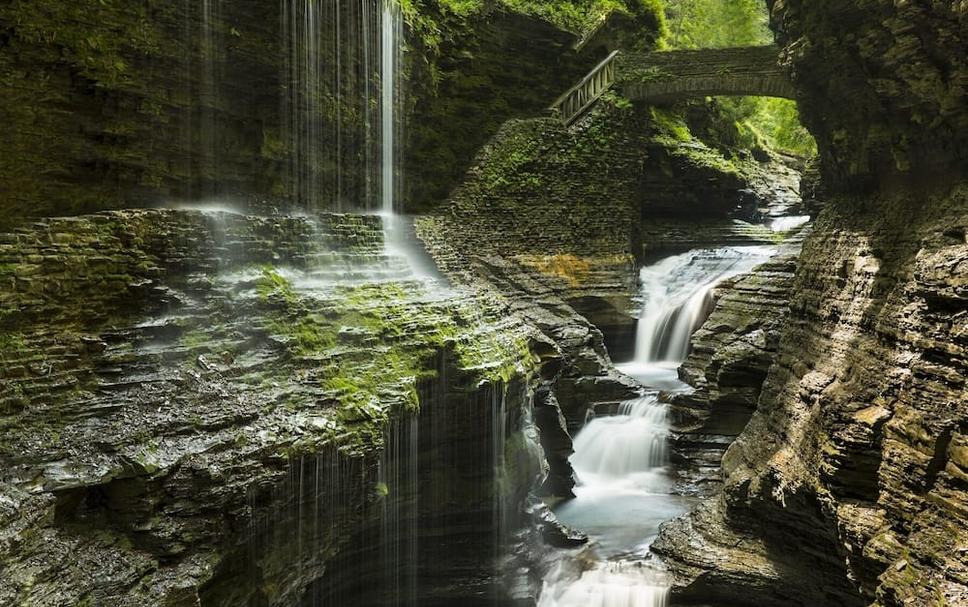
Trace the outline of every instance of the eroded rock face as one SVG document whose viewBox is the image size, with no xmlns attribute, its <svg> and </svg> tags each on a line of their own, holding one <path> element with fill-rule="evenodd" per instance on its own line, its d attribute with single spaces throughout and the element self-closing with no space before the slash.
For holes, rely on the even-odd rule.
<svg viewBox="0 0 968 607">
<path fill-rule="evenodd" d="M 962 2 L 935 2 L 880 0 L 767 0 L 772 9 L 772 24 L 788 54 L 799 93 L 801 115 L 817 140 L 828 186 L 873 186 L 888 177 L 931 172 L 962 172 L 968 160 L 966 134 L 968 130 L 968 64 L 964 61 L 968 50 L 968 7 Z"/>
<path fill-rule="evenodd" d="M 803 115 L 822 152 L 822 181 L 808 188 L 827 205 L 806 244 L 793 285 L 789 316 L 754 415 L 724 458 L 725 490 L 691 515 L 666 525 L 654 547 L 680 576 L 675 591 L 684 598 L 744 605 L 958 605 L 968 603 L 968 559 L 964 526 L 968 489 L 960 446 L 968 418 L 966 386 L 966 231 L 965 142 L 965 3 L 952 2 L 880 2 L 775 0 L 770 3 L 774 25 L 791 61 Z"/>
<path fill-rule="evenodd" d="M 784 252 L 745 275 L 726 281 L 716 288 L 716 303 L 707 321 L 693 336 L 691 352 L 679 370 L 680 378 L 692 386 L 694 391 L 672 396 L 674 428 L 672 444 L 681 491 L 706 496 L 714 494 L 720 488 L 722 455 L 734 439 L 746 426 L 755 410 L 768 372 L 776 357 L 780 338 L 788 319 L 790 295 L 800 246 L 794 242 L 783 245 Z"/>
<path fill-rule="evenodd" d="M 835 197 L 805 245 L 777 364 L 771 369 L 757 411 L 724 459 L 725 492 L 685 520 L 666 526 L 656 547 L 682 576 L 681 594 L 692 598 L 728 597 L 743 604 L 862 605 L 961 604 L 968 600 L 968 557 L 962 549 L 968 539 L 963 523 L 968 503 L 968 489 L 960 448 L 968 417 L 965 335 L 968 309 L 964 286 L 968 270 L 968 190 L 960 187 L 932 194 L 898 193 L 869 198 Z M 747 589 L 745 597 L 731 585 Z"/>
<path fill-rule="evenodd" d="M 533 465 L 536 441 L 525 436 L 535 381 L 555 353 L 500 300 L 479 292 L 432 296 L 384 251 L 380 218 L 352 216 L 262 217 L 160 210 L 118 212 L 67 219 L 49 219 L 1 237 L 0 348 L 0 603 L 14 605 L 293 605 L 365 536 L 372 550 L 408 542 L 431 549 L 432 544 L 404 531 L 419 520 L 421 533 L 469 548 L 452 572 L 446 587 L 493 583 L 494 536 L 489 532 L 498 516 L 518 511 L 538 472 Z M 349 573 L 341 580 L 351 591 L 358 582 Z M 419 591 L 435 591 L 432 580 Z"/>
</svg>

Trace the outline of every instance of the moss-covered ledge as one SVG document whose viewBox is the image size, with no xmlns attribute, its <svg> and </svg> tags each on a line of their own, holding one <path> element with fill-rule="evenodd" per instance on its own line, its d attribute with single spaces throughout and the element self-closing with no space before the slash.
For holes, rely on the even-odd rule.
<svg viewBox="0 0 968 607">
<path fill-rule="evenodd" d="M 319 286 L 331 270 L 380 265 L 383 248 L 380 218 L 351 216 L 261 217 L 162 210 L 113 212 L 68 219 L 49 219 L 2 237 L 3 331 L 0 340 L 0 459 L 3 469 L 0 520 L 0 602 L 22 605 L 73 604 L 151 605 L 224 604 L 228 586 L 234 598 L 259 596 L 270 605 L 287 604 L 327 569 L 326 555 L 335 555 L 352 532 L 320 533 L 316 551 L 269 550 L 264 567 L 250 562 L 234 583 L 252 537 L 266 537 L 252 525 L 289 504 L 345 498 L 345 515 L 371 526 L 383 510 L 379 500 L 397 495 L 373 473 L 384 456 L 385 439 L 402 420 L 434 415 L 470 421 L 490 414 L 497 402 L 505 403 L 509 436 L 524 430 L 532 387 L 552 350 L 497 297 L 470 293 L 434 293 L 415 281 Z M 353 472 L 344 478 L 352 495 L 315 494 L 292 486 L 293 465 L 326 468 L 334 456 Z M 509 440 L 503 462 L 519 467 L 521 442 Z M 468 445 L 491 440 L 490 430 L 470 436 L 455 426 Z M 491 505 L 490 476 L 479 476 L 481 498 Z M 280 516 L 279 526 L 296 520 Z"/>
</svg>

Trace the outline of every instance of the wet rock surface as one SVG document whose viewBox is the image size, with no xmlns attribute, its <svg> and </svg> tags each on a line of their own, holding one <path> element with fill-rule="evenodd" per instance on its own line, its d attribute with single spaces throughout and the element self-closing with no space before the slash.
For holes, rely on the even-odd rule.
<svg viewBox="0 0 968 607">
<path fill-rule="evenodd" d="M 682 597 L 729 597 L 743 604 L 803 604 L 882 605 L 927 604 L 941 599 L 954 606 L 967 600 L 963 521 L 966 489 L 957 446 L 966 419 L 965 356 L 962 342 L 966 305 L 962 295 L 968 242 L 961 226 L 968 214 L 964 187 L 926 195 L 907 193 L 881 195 L 875 210 L 864 197 L 835 197 L 805 244 L 776 364 L 770 369 L 756 412 L 724 458 L 725 492 L 688 517 L 665 526 L 655 548 L 678 574 Z M 745 597 L 734 592 L 737 586 L 747 588 Z M 756 563 L 754 572 L 743 564 Z"/>
<path fill-rule="evenodd" d="M 3 236 L 0 245 L 3 320 L 0 416 L 0 505 L 0 603 L 18 605 L 294 604 L 360 534 L 376 535 L 389 510 L 418 521 L 441 537 L 467 529 L 466 546 L 493 540 L 472 529 L 491 528 L 496 511 L 513 512 L 524 496 L 511 492 L 498 500 L 493 491 L 495 470 L 504 469 L 510 487 L 528 487 L 536 474 L 522 433 L 528 425 L 532 381 L 542 364 L 536 335 L 498 299 L 482 294 L 435 294 L 385 255 L 379 217 L 339 216 L 262 218 L 180 211 L 125 211 L 68 219 L 51 219 Z M 408 483 L 433 475 L 441 502 L 425 496 L 416 512 L 403 482 L 386 484 L 379 470 L 418 458 Z M 409 419 L 425 428 L 422 441 L 388 456 L 384 447 L 394 425 Z M 462 561 L 486 587 L 490 551 Z M 448 437 L 448 448 L 433 446 L 431 428 Z M 461 504 L 444 498 L 448 491 L 467 496 Z M 471 522 L 447 526 L 447 516 Z"/>
<path fill-rule="evenodd" d="M 964 60 L 968 43 L 965 30 L 968 8 L 961 2 L 919 2 L 814 0 L 770 0 L 773 28 L 785 50 L 797 89 L 801 115 L 818 143 L 826 186 L 836 188 L 876 187 L 880 182 L 932 173 L 940 179 L 944 174 L 962 173 L 967 161 L 965 139 L 968 111 L 965 95 L 968 68 Z"/>
</svg>

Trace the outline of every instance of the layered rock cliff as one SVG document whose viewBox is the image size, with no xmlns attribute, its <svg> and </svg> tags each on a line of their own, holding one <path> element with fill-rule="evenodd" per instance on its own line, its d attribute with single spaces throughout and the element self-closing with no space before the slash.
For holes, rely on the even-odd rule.
<svg viewBox="0 0 968 607">
<path fill-rule="evenodd" d="M 899 2 L 876 0 L 870 2 L 829 0 L 768 0 L 772 14 L 772 25 L 785 49 L 801 93 L 798 99 L 803 119 L 817 140 L 827 182 L 838 187 L 861 187 L 875 185 L 894 175 L 923 173 L 962 172 L 967 162 L 965 140 L 968 124 L 965 97 L 968 86 L 968 69 L 965 64 L 965 31 L 968 10 L 962 2 Z"/>
<path fill-rule="evenodd" d="M 502 299 L 480 293 L 433 292 L 411 279 L 401 258 L 386 257 L 380 218 L 359 216 L 255 217 L 192 211 L 129 211 L 45 221 L 2 236 L 0 365 L 0 603 L 14 605 L 258 605 L 331 604 L 335 596 L 359 598 L 357 604 L 381 604 L 362 580 L 380 578 L 383 591 L 442 599 L 491 594 L 496 587 L 494 528 L 512 524 L 529 487 L 540 478 L 535 438 L 528 435 L 532 396 L 543 367 L 556 359 L 555 348 L 508 310 Z M 340 583 L 315 588 L 313 582 L 341 570 Z M 357 559 L 377 572 L 348 568 Z M 444 579 L 424 575 L 435 566 Z"/>
<path fill-rule="evenodd" d="M 665 526 L 655 547 L 678 575 L 676 593 L 684 600 L 750 605 L 959 605 L 968 603 L 968 539 L 964 527 L 968 490 L 962 443 L 968 416 L 965 285 L 968 253 L 964 146 L 960 143 L 968 110 L 964 97 L 966 10 L 958 3 L 824 2 L 771 2 L 774 22 L 791 59 L 805 117 L 821 148 L 826 206 L 804 246 L 775 363 L 770 369 L 752 419 L 723 459 L 725 489 L 690 515 Z"/>
</svg>

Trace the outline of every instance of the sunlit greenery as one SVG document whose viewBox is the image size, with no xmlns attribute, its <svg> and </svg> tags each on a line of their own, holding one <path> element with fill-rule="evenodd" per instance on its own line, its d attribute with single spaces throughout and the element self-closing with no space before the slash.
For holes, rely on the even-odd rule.
<svg viewBox="0 0 968 607">
<path fill-rule="evenodd" d="M 667 41 L 671 48 L 720 48 L 762 44 L 772 41 L 772 35 L 768 26 L 768 17 L 764 0 L 665 0 L 666 14 L 669 30 Z"/>
<path fill-rule="evenodd" d="M 444 31 L 452 28 L 455 22 L 465 22 L 472 16 L 494 7 L 504 7 L 513 11 L 541 18 L 563 29 L 579 34 L 585 34 L 592 30 L 610 13 L 619 12 L 645 19 L 654 26 L 655 32 L 664 33 L 664 7 L 661 0 L 498 0 L 494 3 L 487 0 L 398 0 L 406 22 L 428 47 L 434 49 L 443 41 Z"/>
<path fill-rule="evenodd" d="M 769 27 L 766 6 L 762 0 L 664 0 L 668 29 L 666 47 L 677 49 L 702 48 L 719 48 L 768 44 L 774 41 Z M 722 98 L 718 104 L 718 111 L 736 127 L 739 143 L 747 147 L 765 146 L 781 152 L 807 157 L 816 154 L 816 144 L 809 132 L 801 125 L 796 104 L 788 99 L 758 98 Z"/>
</svg>

